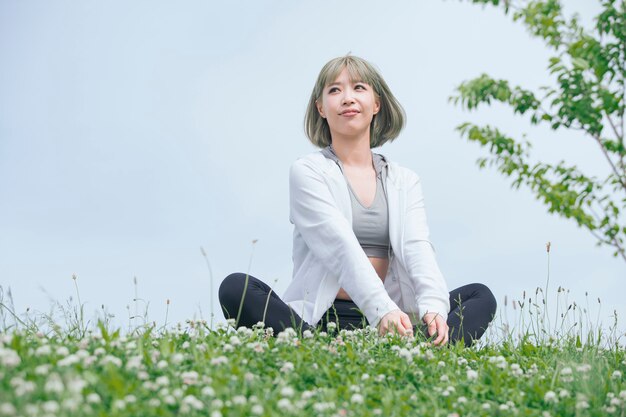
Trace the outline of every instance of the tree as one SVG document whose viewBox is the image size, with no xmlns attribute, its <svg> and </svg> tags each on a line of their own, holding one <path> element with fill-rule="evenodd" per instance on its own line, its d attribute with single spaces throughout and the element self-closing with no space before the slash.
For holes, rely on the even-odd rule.
<svg viewBox="0 0 626 417">
<path fill-rule="evenodd" d="M 501 173 L 514 179 L 511 187 L 519 188 L 522 183 L 528 186 L 539 200 L 548 206 L 548 211 L 575 220 L 580 227 L 588 229 L 597 240 L 597 244 L 615 248 L 614 257 L 620 256 L 626 261 L 626 222 L 621 215 L 626 212 L 626 175 L 624 135 L 626 60 L 626 1 L 602 0 L 602 11 L 595 19 L 593 30 L 587 31 L 579 23 L 577 14 L 568 19 L 563 16 L 560 0 L 526 1 L 516 5 L 514 1 L 488 0 L 471 0 L 472 3 L 489 4 L 503 8 L 505 14 L 512 14 L 513 21 L 522 21 L 532 36 L 541 38 L 547 47 L 554 51 L 547 68 L 556 81 L 555 86 L 541 86 L 541 98 L 534 92 L 484 74 L 459 85 L 449 100 L 465 109 L 471 110 L 493 101 L 500 102 L 512 108 L 513 112 L 530 116 L 531 125 L 548 124 L 553 130 L 566 129 L 583 133 L 596 143 L 610 167 L 610 174 L 604 179 L 587 176 L 575 166 L 570 166 L 563 161 L 555 165 L 529 162 L 531 144 L 527 141 L 518 142 L 490 125 L 480 126 L 467 122 L 456 127 L 462 136 L 488 149 L 491 156 L 477 159 L 479 167 L 496 166 Z"/>
</svg>

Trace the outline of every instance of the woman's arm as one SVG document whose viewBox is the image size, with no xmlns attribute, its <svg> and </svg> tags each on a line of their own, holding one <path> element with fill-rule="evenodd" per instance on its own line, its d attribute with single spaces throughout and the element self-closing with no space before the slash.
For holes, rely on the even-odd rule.
<svg viewBox="0 0 626 417">
<path fill-rule="evenodd" d="M 290 219 L 301 235 L 309 248 L 318 259 L 326 265 L 327 269 L 338 276 L 339 283 L 363 312 L 371 325 L 377 326 L 382 317 L 391 311 L 399 309 L 387 293 L 382 282 L 360 246 L 355 236 L 351 225 L 338 208 L 321 172 L 306 159 L 300 159 L 292 164 L 290 171 Z"/>
<path fill-rule="evenodd" d="M 436 313 L 440 315 L 446 320 L 450 310 L 449 295 L 447 285 L 440 271 L 436 261 L 434 249 L 429 239 L 429 231 L 427 223 L 423 196 L 420 178 L 414 172 L 410 171 L 407 193 L 407 210 L 404 228 L 404 255 L 405 267 L 415 286 L 416 302 L 422 321 L 427 313 Z"/>
</svg>

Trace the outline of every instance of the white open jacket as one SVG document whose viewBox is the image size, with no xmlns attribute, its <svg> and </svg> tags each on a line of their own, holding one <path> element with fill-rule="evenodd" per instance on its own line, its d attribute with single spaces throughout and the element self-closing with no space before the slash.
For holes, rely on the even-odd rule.
<svg viewBox="0 0 626 417">
<path fill-rule="evenodd" d="M 448 289 L 436 262 L 434 250 L 429 238 L 420 179 L 414 172 L 388 161 L 386 183 L 389 218 L 389 231 L 392 254 L 387 275 L 383 284 L 358 242 L 352 227 L 352 209 L 348 186 L 339 166 L 320 152 L 314 152 L 295 161 L 290 168 L 290 221 L 294 224 L 293 259 L 293 279 L 282 298 L 292 308 L 309 324 L 315 325 L 332 304 L 340 288 L 344 289 L 363 313 L 371 326 L 377 326 L 382 317 L 392 310 L 399 309 L 420 319 L 428 312 L 437 312 L 445 318 L 450 310 Z"/>
</svg>

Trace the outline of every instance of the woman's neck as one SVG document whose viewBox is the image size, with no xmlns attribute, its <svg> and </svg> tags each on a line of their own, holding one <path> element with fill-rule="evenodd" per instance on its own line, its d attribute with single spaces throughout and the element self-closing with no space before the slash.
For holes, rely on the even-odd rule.
<svg viewBox="0 0 626 417">
<path fill-rule="evenodd" d="M 346 139 L 339 137 L 334 137 L 331 146 L 337 156 L 342 163 L 344 165 L 356 167 L 371 167 L 373 163 L 372 157 L 372 153 L 370 148 L 369 137 L 364 136 L 359 139 L 349 138 L 351 139 Z"/>
</svg>

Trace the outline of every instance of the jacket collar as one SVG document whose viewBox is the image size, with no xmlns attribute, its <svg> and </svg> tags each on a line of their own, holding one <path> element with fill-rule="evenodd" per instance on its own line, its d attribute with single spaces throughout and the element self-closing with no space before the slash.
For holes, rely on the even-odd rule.
<svg viewBox="0 0 626 417">
<path fill-rule="evenodd" d="M 374 168 L 375 168 L 377 176 L 381 176 L 381 178 L 385 178 L 388 174 L 387 170 L 388 164 L 386 159 L 383 155 L 372 152 Z M 327 158 L 333 161 L 338 164 L 343 172 L 343 167 L 341 162 L 335 153 L 332 144 L 321 150 L 322 154 Z"/>
</svg>

